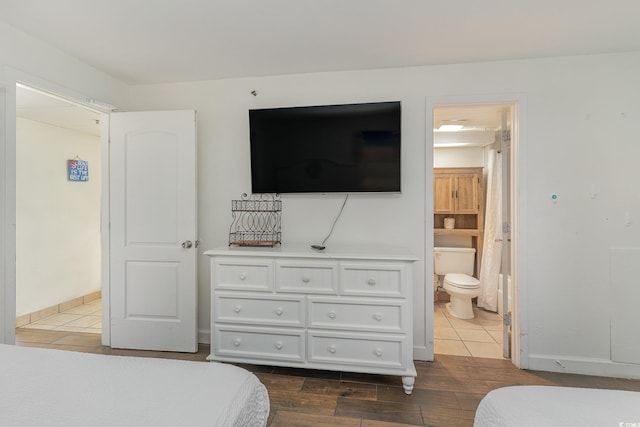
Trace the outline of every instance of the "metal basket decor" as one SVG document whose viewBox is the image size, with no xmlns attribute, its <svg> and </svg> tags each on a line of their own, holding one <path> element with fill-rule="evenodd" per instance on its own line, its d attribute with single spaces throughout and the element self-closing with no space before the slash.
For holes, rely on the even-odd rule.
<svg viewBox="0 0 640 427">
<path fill-rule="evenodd" d="M 233 221 L 230 227 L 229 238 L 229 246 L 259 246 L 271 247 L 281 243 L 281 220 L 282 204 L 279 194 L 255 194 L 249 195 L 243 193 L 240 200 L 232 200 L 231 210 Z"/>
</svg>

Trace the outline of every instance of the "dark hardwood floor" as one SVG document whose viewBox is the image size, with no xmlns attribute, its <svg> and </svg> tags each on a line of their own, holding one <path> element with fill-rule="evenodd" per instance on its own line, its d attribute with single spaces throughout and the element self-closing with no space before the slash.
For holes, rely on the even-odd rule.
<svg viewBox="0 0 640 427">
<path fill-rule="evenodd" d="M 632 380 L 519 370 L 506 360 L 437 355 L 434 362 L 415 362 L 418 373 L 413 394 L 409 396 L 405 395 L 399 377 L 248 365 L 240 365 L 256 374 L 269 390 L 271 405 L 269 426 L 352 426 L 356 427 L 431 426 L 472 426 L 475 410 L 482 397 L 491 390 L 509 385 L 552 385 L 640 391 L 640 380 Z M 96 334 L 20 329 L 16 331 L 16 345 L 95 353 L 205 361 L 209 351 L 208 345 L 201 345 L 196 354 L 146 351 L 115 350 L 101 345 L 100 336 Z"/>
</svg>

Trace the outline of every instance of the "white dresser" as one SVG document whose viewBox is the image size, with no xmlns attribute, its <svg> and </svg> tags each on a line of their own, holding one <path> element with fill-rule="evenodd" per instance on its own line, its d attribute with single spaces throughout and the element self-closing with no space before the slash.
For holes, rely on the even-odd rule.
<svg viewBox="0 0 640 427">
<path fill-rule="evenodd" d="M 211 259 L 211 353 L 208 360 L 392 375 L 401 376 L 405 392 L 411 394 L 416 374 L 413 359 L 412 302 L 412 264 L 416 259 L 407 250 L 395 248 L 376 248 L 332 247 L 322 252 L 303 246 L 283 245 L 274 248 L 226 247 L 204 252 Z"/>
</svg>

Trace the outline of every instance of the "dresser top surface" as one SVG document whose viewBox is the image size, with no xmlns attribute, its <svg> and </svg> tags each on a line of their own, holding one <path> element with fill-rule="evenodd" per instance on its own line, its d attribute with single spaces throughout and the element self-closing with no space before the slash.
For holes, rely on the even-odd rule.
<svg viewBox="0 0 640 427">
<path fill-rule="evenodd" d="M 394 246 L 380 245 L 329 245 L 323 250 L 312 249 L 310 245 L 304 244 L 283 244 L 273 247 L 253 247 L 225 246 L 205 251 L 203 255 L 212 256 L 241 256 L 264 257 L 310 258 L 325 259 L 349 259 L 372 260 L 405 261 L 412 262 L 418 259 L 406 248 Z"/>
</svg>

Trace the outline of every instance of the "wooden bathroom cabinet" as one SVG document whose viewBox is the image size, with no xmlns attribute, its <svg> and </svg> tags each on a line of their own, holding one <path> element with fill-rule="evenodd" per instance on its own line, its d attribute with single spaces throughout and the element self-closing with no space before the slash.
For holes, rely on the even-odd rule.
<svg viewBox="0 0 640 427">
<path fill-rule="evenodd" d="M 472 245 L 476 250 L 476 276 L 478 273 L 482 254 L 484 223 L 483 168 L 434 168 L 433 190 L 434 198 L 434 235 L 449 235 L 468 236 L 472 238 Z M 444 229 L 444 218 L 455 218 L 455 229 Z"/>
</svg>

